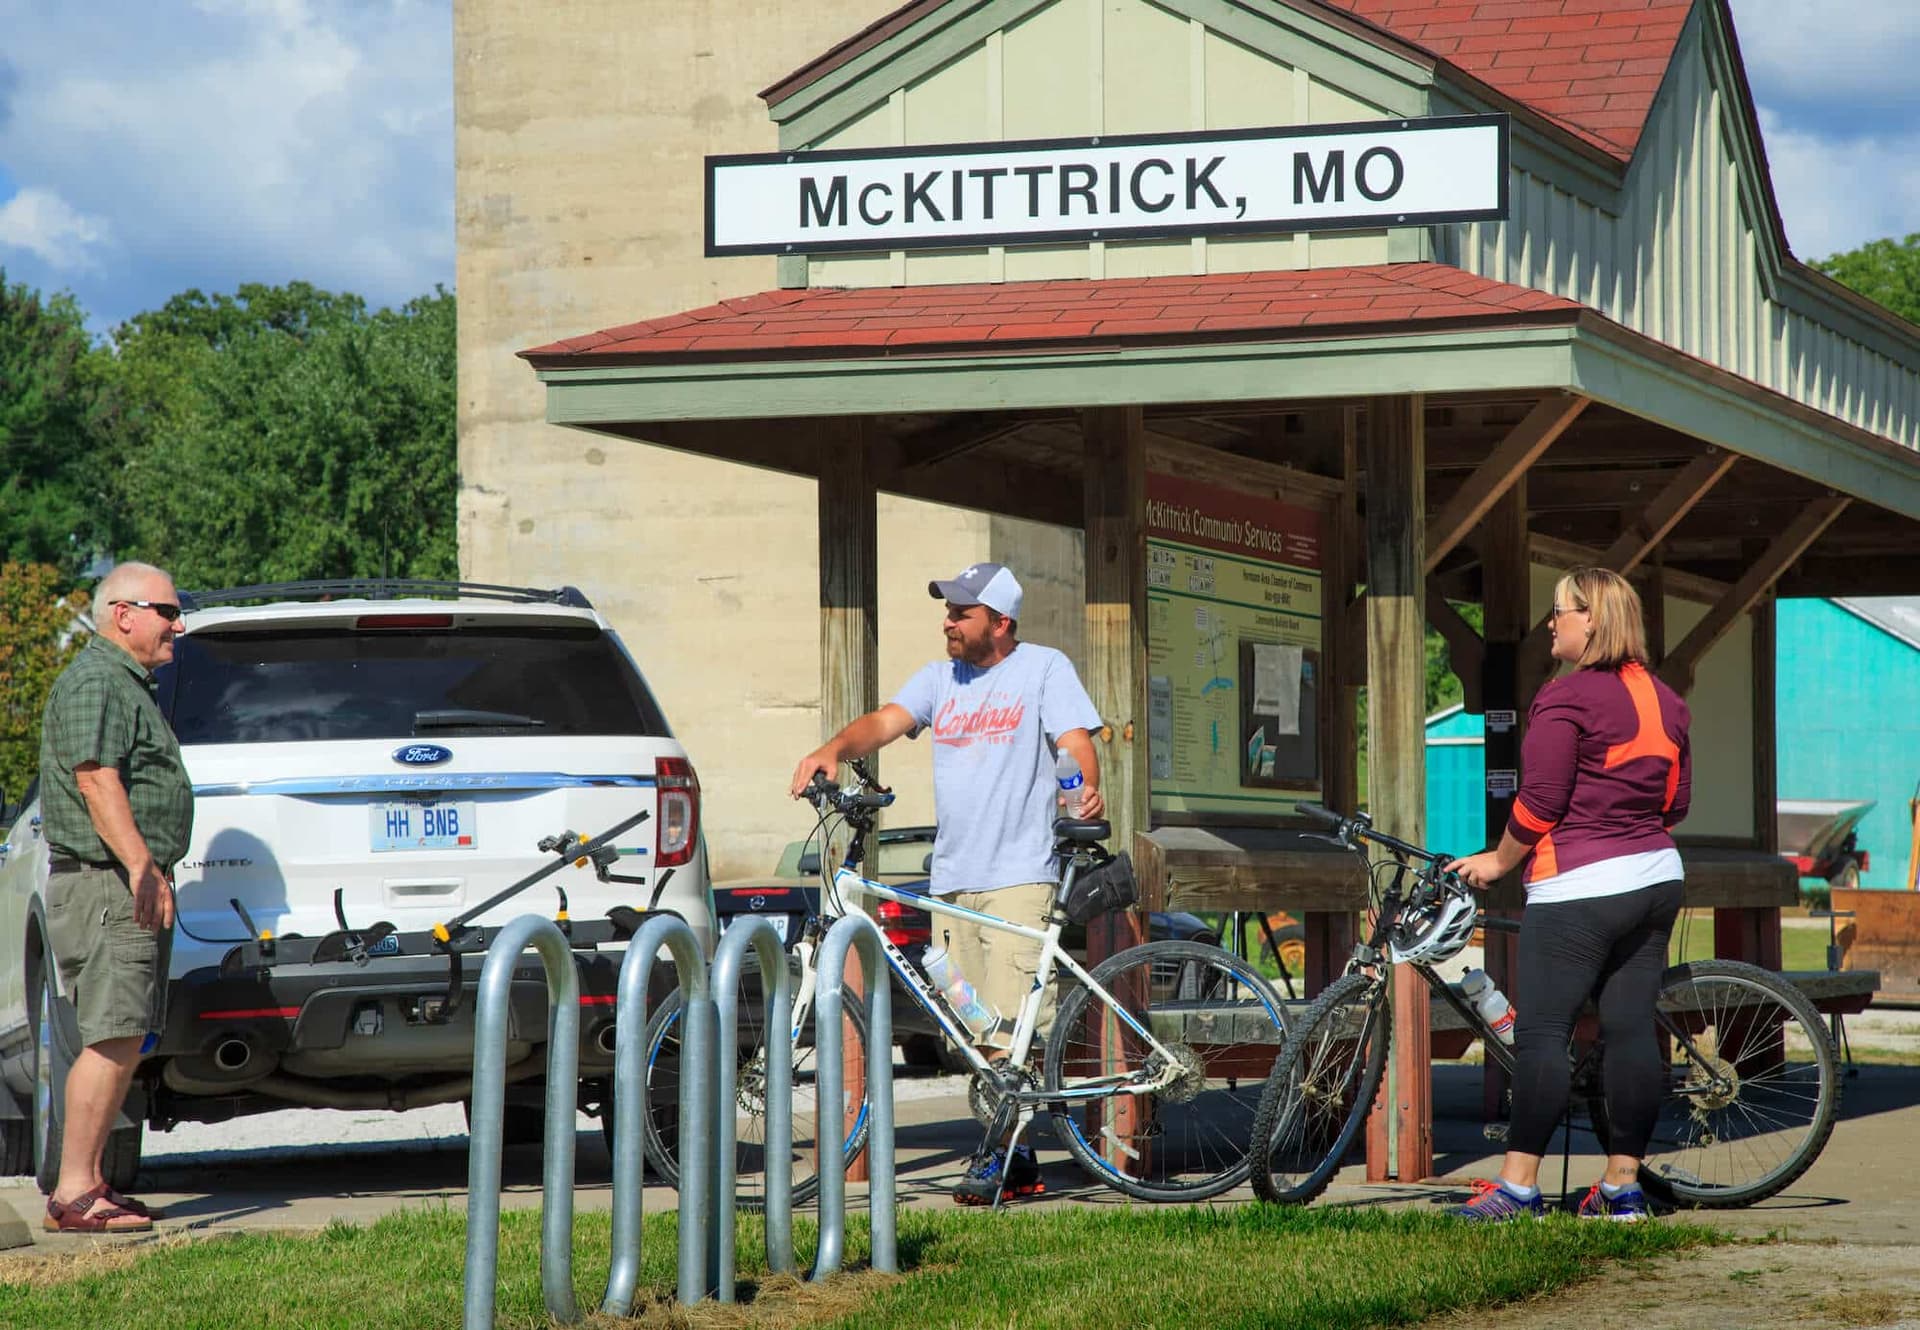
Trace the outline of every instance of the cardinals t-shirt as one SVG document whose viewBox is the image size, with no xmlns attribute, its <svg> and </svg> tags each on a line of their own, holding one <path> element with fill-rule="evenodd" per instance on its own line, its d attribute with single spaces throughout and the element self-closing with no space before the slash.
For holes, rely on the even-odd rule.
<svg viewBox="0 0 1920 1330">
<path fill-rule="evenodd" d="M 931 890 L 937 895 L 1053 880 L 1058 871 L 1052 855 L 1052 825 L 1056 815 L 1055 744 L 1060 735 L 1075 729 L 1098 730 L 1102 722 L 1067 656 L 1055 649 L 1021 642 L 1008 657 L 986 670 L 954 659 L 931 663 L 914 675 L 893 700 L 915 719 L 910 739 L 928 731 L 932 736 L 937 835 L 932 859 Z"/>
</svg>

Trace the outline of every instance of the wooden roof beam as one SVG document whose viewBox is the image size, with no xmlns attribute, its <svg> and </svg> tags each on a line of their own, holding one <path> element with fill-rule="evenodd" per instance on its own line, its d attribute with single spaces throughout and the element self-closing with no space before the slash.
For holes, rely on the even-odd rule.
<svg viewBox="0 0 1920 1330">
<path fill-rule="evenodd" d="M 1847 496 L 1832 496 L 1814 502 L 1768 546 L 1763 555 L 1709 611 L 1659 665 L 1658 673 L 1675 691 L 1684 695 L 1691 687 L 1694 670 L 1707 652 L 1767 591 L 1843 512 L 1851 501 Z"/>
<path fill-rule="evenodd" d="M 1486 513 L 1585 409 L 1590 399 L 1578 395 L 1557 393 L 1544 397 L 1492 451 L 1429 526 L 1423 570 L 1430 575 L 1448 553 L 1471 533 Z"/>
<path fill-rule="evenodd" d="M 969 413 L 933 427 L 896 439 L 898 468 L 904 471 L 933 466 L 1016 432 L 1033 422 L 1033 417 L 1023 413 Z"/>
<path fill-rule="evenodd" d="M 1635 517 L 1602 555 L 1600 565 L 1626 575 L 1646 559 L 1682 518 L 1696 506 L 1733 465 L 1737 454 L 1710 447 L 1705 454 L 1681 468 L 1672 481 Z"/>
</svg>

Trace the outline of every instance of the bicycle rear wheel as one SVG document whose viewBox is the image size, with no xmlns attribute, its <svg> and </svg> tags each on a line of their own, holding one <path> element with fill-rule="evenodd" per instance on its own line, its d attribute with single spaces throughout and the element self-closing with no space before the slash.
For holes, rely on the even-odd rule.
<svg viewBox="0 0 1920 1330">
<path fill-rule="evenodd" d="M 1177 1073 L 1158 1090 L 1106 1095 L 1087 1101 L 1055 1100 L 1051 1106 L 1055 1134 L 1087 1173 L 1128 1195 L 1150 1201 L 1194 1201 L 1222 1193 L 1247 1178 L 1252 1119 L 1271 1050 L 1284 1041 L 1287 1020 L 1281 999 L 1252 966 L 1220 948 L 1201 943 L 1162 940 L 1127 949 L 1092 970 L 1092 979 L 1122 1004 L 1173 1058 Z M 1044 1087 L 1050 1094 L 1112 1077 L 1156 1078 L 1166 1065 L 1139 1031 L 1083 985 L 1077 985 L 1062 1001 L 1044 1063 Z"/>
<path fill-rule="evenodd" d="M 1252 1129 L 1252 1190 L 1265 1201 L 1303 1205 L 1321 1195 L 1341 1166 L 1365 1122 L 1383 1072 L 1388 1041 L 1383 1025 L 1385 982 L 1357 972 L 1337 979 L 1298 1018 L 1262 1092 Z"/>
<path fill-rule="evenodd" d="M 762 1003 L 755 1001 L 741 1003 L 736 1076 L 736 1203 L 740 1209 L 764 1208 L 767 1143 L 765 1136 L 766 1044 Z M 678 991 L 665 998 L 648 1023 L 647 1038 L 648 1111 L 645 1116 L 644 1149 L 658 1176 L 678 1188 L 678 1103 L 682 1007 Z M 798 1206 L 814 1199 L 819 1187 L 816 1144 L 821 1136 L 812 1017 L 811 1012 L 798 1040 L 776 1039 L 776 1047 L 793 1061 L 792 1154 L 793 1201 Z M 865 1148 L 871 1118 L 865 1095 L 841 1106 L 844 1158 L 850 1163 Z M 859 992 L 843 987 L 841 1007 L 854 1033 L 846 1045 L 852 1056 L 865 1060 L 868 1022 Z"/>
<path fill-rule="evenodd" d="M 1773 973 L 1738 961 L 1703 960 L 1670 967 L 1663 976 L 1659 997 L 1666 1057 L 1666 1089 L 1639 1178 L 1645 1192 L 1668 1205 L 1734 1209 L 1780 1193 L 1812 1165 L 1832 1132 L 1839 1100 L 1837 1058 L 1820 1013 L 1800 991 Z M 1610 1125 L 1603 1094 L 1594 1094 L 1588 1106 L 1602 1148 L 1610 1148 Z"/>
</svg>

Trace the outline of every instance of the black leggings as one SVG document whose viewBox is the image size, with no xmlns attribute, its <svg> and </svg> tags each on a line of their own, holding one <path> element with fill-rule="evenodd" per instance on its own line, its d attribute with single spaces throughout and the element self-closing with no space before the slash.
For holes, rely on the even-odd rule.
<svg viewBox="0 0 1920 1330">
<path fill-rule="evenodd" d="M 1665 1069 L 1653 1022 L 1659 982 L 1667 963 L 1668 942 L 1682 899 L 1682 882 L 1672 881 L 1612 896 L 1530 906 L 1524 911 L 1519 943 L 1515 1038 L 1516 1065 L 1509 1149 L 1543 1156 L 1567 1109 L 1570 1078 L 1569 1045 L 1575 1021 L 1589 997 L 1595 997 L 1604 1049 L 1604 1081 L 1613 1155 L 1643 1156 L 1657 1116 Z"/>
</svg>

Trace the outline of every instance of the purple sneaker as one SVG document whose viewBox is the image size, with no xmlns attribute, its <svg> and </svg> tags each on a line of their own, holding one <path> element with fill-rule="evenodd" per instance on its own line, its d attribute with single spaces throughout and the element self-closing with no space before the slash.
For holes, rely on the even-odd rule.
<svg viewBox="0 0 1920 1330">
<path fill-rule="evenodd" d="M 1637 1185 L 1629 1186 L 1610 1198 L 1598 1184 L 1594 1184 L 1579 1205 L 1577 1213 L 1580 1219 L 1602 1219 L 1617 1222 L 1639 1222 L 1652 1217 L 1645 1195 Z"/>
<path fill-rule="evenodd" d="M 1524 1218 L 1539 1219 L 1544 1216 L 1544 1200 L 1537 1190 L 1533 1198 L 1523 1198 L 1510 1191 L 1500 1182 L 1475 1179 L 1472 1183 L 1474 1198 L 1464 1205 L 1450 1212 L 1456 1217 L 1471 1223 L 1495 1223 Z"/>
</svg>

